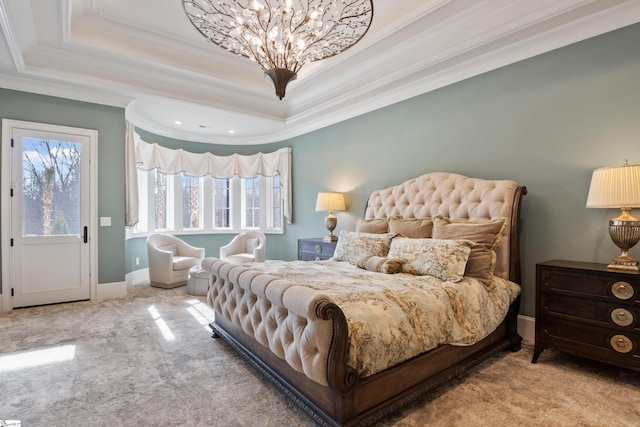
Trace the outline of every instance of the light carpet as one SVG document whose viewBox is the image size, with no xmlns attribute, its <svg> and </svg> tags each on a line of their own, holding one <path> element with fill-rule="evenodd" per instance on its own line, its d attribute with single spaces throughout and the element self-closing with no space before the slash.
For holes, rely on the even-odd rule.
<svg viewBox="0 0 640 427">
<path fill-rule="evenodd" d="M 0 314 L 0 419 L 20 420 L 25 427 L 56 426 L 313 426 L 313 421 L 258 374 L 223 341 L 211 339 L 207 324 L 212 315 L 203 298 L 186 294 L 185 287 L 169 290 L 138 285 L 129 287 L 129 298 L 97 302 L 80 302 L 22 309 Z M 544 351 L 536 364 L 530 364 L 532 349 L 526 346 L 518 353 L 503 352 L 482 363 L 463 376 L 430 392 L 411 405 L 381 420 L 379 426 L 628 426 L 640 424 L 640 373 L 570 356 L 551 350 Z"/>
</svg>

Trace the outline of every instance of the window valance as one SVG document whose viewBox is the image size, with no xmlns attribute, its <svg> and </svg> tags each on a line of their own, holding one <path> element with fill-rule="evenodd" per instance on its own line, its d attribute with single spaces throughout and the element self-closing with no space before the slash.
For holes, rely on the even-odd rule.
<svg viewBox="0 0 640 427">
<path fill-rule="evenodd" d="M 286 147 L 270 153 L 259 153 L 251 155 L 234 154 L 229 156 L 217 156 L 211 153 L 194 153 L 179 149 L 170 149 L 154 143 L 149 143 L 142 140 L 139 135 L 134 134 L 135 142 L 135 158 L 138 168 L 145 170 L 157 169 L 164 173 L 172 174 L 181 172 L 191 176 L 203 176 L 210 175 L 215 178 L 230 178 L 236 175 L 245 178 L 253 177 L 257 175 L 270 176 L 280 175 L 280 181 L 282 190 L 283 214 L 288 222 L 292 222 L 291 179 L 291 147 Z"/>
</svg>

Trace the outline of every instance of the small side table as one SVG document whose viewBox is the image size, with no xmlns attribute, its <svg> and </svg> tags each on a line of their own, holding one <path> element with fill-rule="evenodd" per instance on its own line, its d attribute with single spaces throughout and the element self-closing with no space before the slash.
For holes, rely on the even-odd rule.
<svg viewBox="0 0 640 427">
<path fill-rule="evenodd" d="M 319 260 L 327 260 L 333 256 L 338 241 L 327 242 L 320 238 L 304 238 L 298 240 L 298 260 L 308 261 Z"/>
<path fill-rule="evenodd" d="M 640 372 L 640 273 L 608 269 L 606 264 L 558 260 L 551 260 L 536 265 L 536 332 L 534 352 L 532 362 L 535 363 L 543 350 L 547 348 L 552 348 L 584 357 L 635 370 Z"/>
</svg>

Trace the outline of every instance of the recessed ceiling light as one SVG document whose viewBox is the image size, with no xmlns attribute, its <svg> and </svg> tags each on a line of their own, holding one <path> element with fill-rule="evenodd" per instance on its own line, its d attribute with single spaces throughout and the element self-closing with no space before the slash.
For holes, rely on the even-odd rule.
<svg viewBox="0 0 640 427">
<path fill-rule="evenodd" d="M 183 123 L 181 121 L 177 120 L 174 122 L 176 125 L 180 125 Z"/>
<path fill-rule="evenodd" d="M 230 134 L 234 134 L 235 132 L 235 130 L 229 130 L 228 133 Z"/>
</svg>

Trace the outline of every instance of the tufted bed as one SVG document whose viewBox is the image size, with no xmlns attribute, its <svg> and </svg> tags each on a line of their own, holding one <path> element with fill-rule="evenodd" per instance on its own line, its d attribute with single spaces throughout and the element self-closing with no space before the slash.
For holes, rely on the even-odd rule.
<svg viewBox="0 0 640 427">
<path fill-rule="evenodd" d="M 527 189 L 513 181 L 476 179 L 450 173 L 430 173 L 386 189 L 375 191 L 370 195 L 363 218 L 359 220 L 355 231 L 341 231 L 334 258 L 327 261 L 269 261 L 238 266 L 213 258 L 205 258 L 203 268 L 212 272 L 212 285 L 206 298 L 215 311 L 215 320 L 210 325 L 216 337 L 222 337 L 320 424 L 332 426 L 370 424 L 429 390 L 461 374 L 496 352 L 507 349 L 519 351 L 521 339 L 516 330 L 519 296 L 520 267 L 518 230 L 521 200 Z"/>
</svg>

